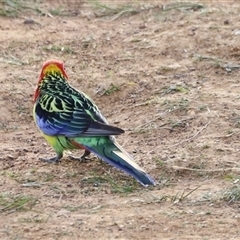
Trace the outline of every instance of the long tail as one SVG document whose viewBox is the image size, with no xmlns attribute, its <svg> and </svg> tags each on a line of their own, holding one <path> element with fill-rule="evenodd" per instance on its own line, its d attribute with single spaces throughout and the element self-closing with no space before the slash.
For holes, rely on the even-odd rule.
<svg viewBox="0 0 240 240">
<path fill-rule="evenodd" d="M 92 147 L 85 146 L 88 150 L 94 153 L 99 157 L 111 165 L 117 168 L 122 170 L 133 177 L 144 186 L 152 185 L 156 185 L 153 179 L 139 166 L 135 163 L 129 155 L 120 145 L 115 142 L 108 142 L 107 144 L 95 146 L 90 146 Z"/>
</svg>

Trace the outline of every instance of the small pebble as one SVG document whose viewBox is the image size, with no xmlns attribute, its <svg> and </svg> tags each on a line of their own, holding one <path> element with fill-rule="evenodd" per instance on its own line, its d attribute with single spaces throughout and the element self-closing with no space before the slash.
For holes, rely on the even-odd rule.
<svg viewBox="0 0 240 240">
<path fill-rule="evenodd" d="M 229 20 L 225 20 L 224 23 L 224 25 L 229 25 L 230 24 Z"/>
<path fill-rule="evenodd" d="M 26 21 L 25 19 L 23 23 L 26 24 L 35 24 L 35 21 L 32 19 L 26 19 Z"/>
</svg>

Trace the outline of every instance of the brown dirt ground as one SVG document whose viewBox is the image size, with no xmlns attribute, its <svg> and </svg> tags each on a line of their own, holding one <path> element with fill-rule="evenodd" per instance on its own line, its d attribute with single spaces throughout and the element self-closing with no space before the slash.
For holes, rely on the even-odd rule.
<svg viewBox="0 0 240 240">
<path fill-rule="evenodd" d="M 0 225 L 0 239 L 240 239 L 240 211 L 238 202 L 229 203 L 226 192 L 234 186 L 239 186 L 239 145 L 240 83 L 239 64 L 240 50 L 239 41 L 240 3 L 203 2 L 204 8 L 184 8 L 162 9 L 163 5 L 154 3 L 142 4 L 142 10 L 136 14 L 125 15 L 125 11 L 113 15 L 109 12 L 102 12 L 86 3 L 67 6 L 65 0 L 64 7 L 70 9 L 64 17 L 61 11 L 57 15 L 39 14 L 30 11 L 13 18 L 0 17 L 0 109 L 0 145 L 0 184 L 1 188 L 0 205 L 1 212 Z M 85 92 L 93 98 L 110 123 L 125 129 L 126 133 L 118 138 L 119 142 L 158 183 L 156 187 L 143 188 L 131 178 L 93 157 L 91 161 L 84 163 L 69 160 L 66 156 L 60 164 L 47 164 L 39 161 L 39 156 L 51 156 L 55 153 L 45 142 L 34 124 L 32 116 L 32 98 L 42 62 L 55 57 L 64 61 L 72 85 Z M 40 5 L 41 9 L 57 8 L 60 1 L 54 1 L 55 5 Z M 33 19 L 34 23 L 24 24 L 25 19 Z M 99 18 L 100 13 L 107 15 Z M 83 153 L 74 151 L 74 155 Z"/>
</svg>

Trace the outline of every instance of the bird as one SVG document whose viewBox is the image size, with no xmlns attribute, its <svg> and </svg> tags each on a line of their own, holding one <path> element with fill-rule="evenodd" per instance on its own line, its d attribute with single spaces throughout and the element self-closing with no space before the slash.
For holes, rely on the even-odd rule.
<svg viewBox="0 0 240 240">
<path fill-rule="evenodd" d="M 78 159 L 83 160 L 92 153 L 104 161 L 131 176 L 144 186 L 155 185 L 154 179 L 144 171 L 122 147 L 116 141 L 115 136 L 123 134 L 124 130 L 115 126 L 109 125 L 106 119 L 102 114 L 97 106 L 91 98 L 83 92 L 76 89 L 69 84 L 69 79 L 63 62 L 59 60 L 48 60 L 43 65 L 38 79 L 38 83 L 33 96 L 33 118 L 38 128 L 47 142 L 56 152 L 56 156 L 49 158 L 40 158 L 41 161 L 51 163 L 58 163 L 63 156 L 64 150 L 80 149 L 84 150 L 84 154 Z"/>
</svg>

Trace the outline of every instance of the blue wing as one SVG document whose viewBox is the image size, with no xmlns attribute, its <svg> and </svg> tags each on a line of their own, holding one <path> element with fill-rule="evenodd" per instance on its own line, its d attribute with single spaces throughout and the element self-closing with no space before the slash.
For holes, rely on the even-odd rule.
<svg viewBox="0 0 240 240">
<path fill-rule="evenodd" d="M 116 135 L 120 134 L 124 132 L 122 129 L 106 124 L 106 120 L 102 116 L 100 112 L 95 110 L 91 105 L 92 103 L 89 104 L 88 99 L 84 99 L 85 102 L 69 97 L 65 99 L 60 98 L 50 95 L 45 94 L 39 97 L 34 107 L 35 120 L 38 126 L 43 133 L 50 136 L 63 135 L 67 137 L 88 136 L 103 136 Z"/>
</svg>

